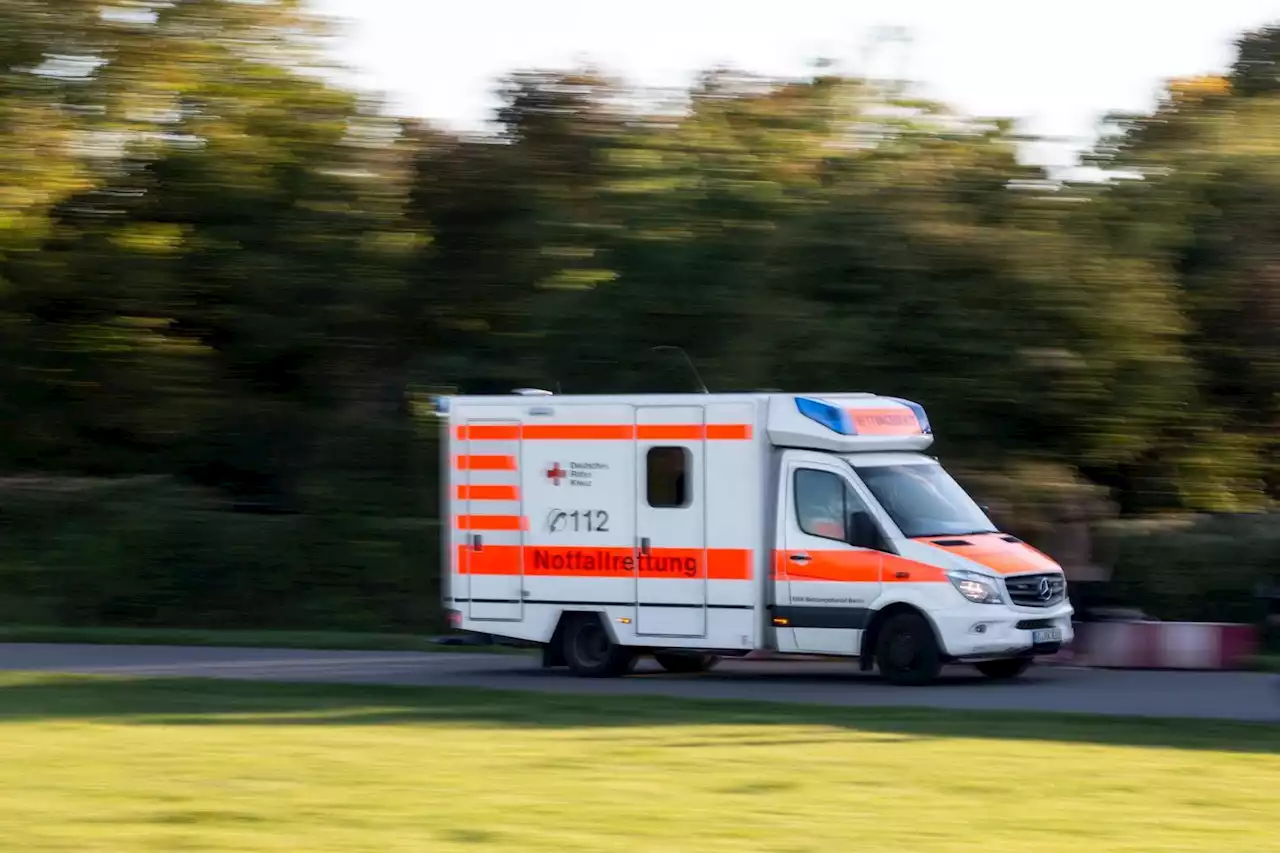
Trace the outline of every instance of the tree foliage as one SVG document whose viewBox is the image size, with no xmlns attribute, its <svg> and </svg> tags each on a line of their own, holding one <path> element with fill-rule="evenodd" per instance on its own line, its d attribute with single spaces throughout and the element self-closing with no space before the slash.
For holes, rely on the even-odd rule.
<svg viewBox="0 0 1280 853">
<path fill-rule="evenodd" d="M 503 82 L 498 135 L 469 139 L 397 117 L 317 75 L 327 31 L 298 0 L 124 0 L 108 6 L 81 0 L 11 0 L 0 7 L 0 406 L 7 429 L 0 461 L 9 470 L 170 474 L 237 495 L 304 506 L 356 472 L 373 493 L 407 478 L 409 398 L 415 388 L 506 389 L 523 383 L 578 392 L 689 389 L 684 366 L 656 347 L 684 347 L 713 388 L 864 389 L 921 399 L 938 423 L 941 450 L 979 471 L 1053 466 L 1106 488 L 1125 511 L 1258 509 L 1280 493 L 1280 29 L 1246 34 L 1229 75 L 1173 82 L 1152 115 L 1118 117 L 1092 158 L 1118 174 L 1108 184 L 1060 185 L 1021 161 L 1010 122 L 967 116 L 820 69 L 809 79 L 777 81 L 717 68 L 672 103 L 656 102 L 592 69 L 518 73 Z"/>
</svg>

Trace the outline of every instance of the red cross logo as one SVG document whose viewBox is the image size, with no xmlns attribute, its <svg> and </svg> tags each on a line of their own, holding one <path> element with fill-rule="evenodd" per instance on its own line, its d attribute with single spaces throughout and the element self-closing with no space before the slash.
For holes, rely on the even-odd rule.
<svg viewBox="0 0 1280 853">
<path fill-rule="evenodd" d="M 566 472 L 560 467 L 558 463 L 553 463 L 550 469 L 547 470 L 546 475 L 553 485 L 558 486 L 562 478 L 566 477 Z"/>
</svg>

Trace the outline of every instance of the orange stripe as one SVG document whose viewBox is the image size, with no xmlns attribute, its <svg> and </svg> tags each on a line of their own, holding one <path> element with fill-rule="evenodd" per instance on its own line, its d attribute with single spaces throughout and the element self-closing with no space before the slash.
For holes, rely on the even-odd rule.
<svg viewBox="0 0 1280 853">
<path fill-rule="evenodd" d="M 513 471 L 517 469 L 515 456 L 504 455 L 460 455 L 455 458 L 457 470 L 502 470 Z"/>
<path fill-rule="evenodd" d="M 649 555 L 640 556 L 631 548 L 589 548 L 487 545 L 479 551 L 471 551 L 464 545 L 458 545 L 456 565 L 459 573 L 479 575 L 516 575 L 521 573 L 522 559 L 524 576 L 562 577 L 651 578 L 733 580 L 749 580 L 751 576 L 751 551 L 743 549 L 653 549 Z"/>
<path fill-rule="evenodd" d="M 459 440 L 519 440 L 521 436 L 521 429 L 520 425 L 476 424 L 456 427 L 456 435 Z"/>
<path fill-rule="evenodd" d="M 749 440 L 752 436 L 752 426 L 748 424 L 709 424 L 706 428 L 708 440 Z"/>
<path fill-rule="evenodd" d="M 459 485 L 456 490 L 457 500 L 519 500 L 519 494 L 517 486 L 503 485 Z"/>
<path fill-rule="evenodd" d="M 636 551 L 628 548 L 589 548 L 487 545 L 477 553 L 459 544 L 456 563 L 459 573 L 479 575 L 520 575 L 522 562 L 525 576 L 626 578 L 630 577 L 679 579 L 750 580 L 752 576 L 752 552 L 747 549 L 652 549 L 649 559 L 637 559 Z M 799 582 L 929 583 L 946 582 L 945 571 L 941 568 L 891 555 L 862 551 L 805 551 L 813 559 L 805 565 L 788 561 L 791 551 L 775 550 L 775 579 Z M 511 519 L 527 521 L 513 516 L 464 516 L 459 519 Z M 511 526 L 472 529 L 520 529 Z"/>
<path fill-rule="evenodd" d="M 882 568 L 882 580 L 886 583 L 947 583 L 946 571 L 941 567 L 903 558 L 896 555 L 884 554 Z"/>
<path fill-rule="evenodd" d="M 510 546 L 485 545 L 480 551 L 471 551 L 465 546 L 458 546 L 456 565 L 460 574 L 495 576 L 504 576 L 519 575 L 521 571 L 521 546 Z"/>
<path fill-rule="evenodd" d="M 514 531 L 527 529 L 527 519 L 521 516 L 511 515 L 460 515 L 456 517 L 455 526 L 457 530 L 508 531 Z"/>
<path fill-rule="evenodd" d="M 707 578 L 711 580 L 749 580 L 753 577 L 752 564 L 752 551 L 748 549 L 707 549 Z"/>
<path fill-rule="evenodd" d="M 637 438 L 644 440 L 747 440 L 753 436 L 751 424 L 712 424 L 706 425 L 652 424 L 637 426 Z"/>
<path fill-rule="evenodd" d="M 747 549 L 653 549 L 647 558 L 641 558 L 630 548 L 551 547 L 504 545 L 487 545 L 478 552 L 459 544 L 455 564 L 460 574 L 485 575 L 519 575 L 523 564 L 524 576 L 677 579 L 750 580 L 752 576 L 752 552 Z M 807 551 L 812 561 L 803 565 L 788 560 L 791 551 L 775 550 L 775 580 L 800 582 L 925 583 L 947 582 L 944 569 L 893 555 L 862 551 Z M 459 516 L 459 529 L 488 530 L 516 530 L 528 520 L 517 516 Z M 475 526 L 492 522 L 501 526 Z"/>
<path fill-rule="evenodd" d="M 946 582 L 946 575 L 942 568 L 884 553 L 865 551 L 795 549 L 774 551 L 774 581 L 852 583 Z M 790 555 L 801 551 L 809 555 L 811 561 L 799 563 L 790 560 Z"/>
<path fill-rule="evenodd" d="M 851 582 L 870 583 L 879 581 L 881 569 L 881 553 L 869 551 L 825 551 L 809 549 L 798 549 L 784 552 L 783 568 L 786 578 L 793 582 Z M 812 559 L 804 563 L 792 561 L 789 557 L 801 550 Z"/>
<path fill-rule="evenodd" d="M 637 426 L 637 437 L 642 440 L 664 440 L 669 441 L 700 440 L 705 437 L 705 428 L 701 425 L 654 424 Z"/>
<path fill-rule="evenodd" d="M 635 427 L 628 425 L 571 425 L 531 424 L 523 427 L 523 438 L 527 440 L 632 440 L 635 436 Z"/>
<path fill-rule="evenodd" d="M 531 440 L 652 440 L 749 440 L 754 433 L 751 424 L 649 424 L 637 426 L 621 424 L 589 424 L 571 425 L 549 424 L 529 424 L 524 426 L 506 425 L 472 425 L 455 427 L 456 440 L 490 440 L 494 441 Z"/>
</svg>

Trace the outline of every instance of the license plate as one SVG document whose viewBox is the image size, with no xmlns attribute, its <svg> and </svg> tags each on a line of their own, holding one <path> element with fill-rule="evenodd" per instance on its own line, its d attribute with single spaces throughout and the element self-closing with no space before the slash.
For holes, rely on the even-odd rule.
<svg viewBox="0 0 1280 853">
<path fill-rule="evenodd" d="M 1062 642 L 1062 634 L 1061 629 L 1055 628 L 1049 628 L 1047 629 L 1039 629 L 1033 631 L 1033 644 Z"/>
</svg>

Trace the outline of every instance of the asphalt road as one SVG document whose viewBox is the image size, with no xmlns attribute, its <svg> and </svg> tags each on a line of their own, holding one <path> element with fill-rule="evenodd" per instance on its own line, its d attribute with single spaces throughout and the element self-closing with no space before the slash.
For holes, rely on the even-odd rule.
<svg viewBox="0 0 1280 853">
<path fill-rule="evenodd" d="M 466 653 L 360 652 L 149 646 L 0 644 L 0 670 L 143 676 L 198 677 L 300 682 L 451 686 L 618 695 L 663 695 L 710 699 L 743 699 L 845 706 L 908 706 L 963 709 L 1042 711 L 1280 722 L 1280 678 L 1264 674 L 1085 670 L 1051 666 L 1036 667 L 1016 682 L 987 682 L 966 668 L 947 673 L 939 684 L 925 688 L 896 688 L 857 671 L 854 664 L 792 661 L 724 662 L 710 674 L 668 676 L 647 661 L 632 677 L 608 680 L 577 679 L 563 670 L 542 670 L 533 657 Z"/>
</svg>

